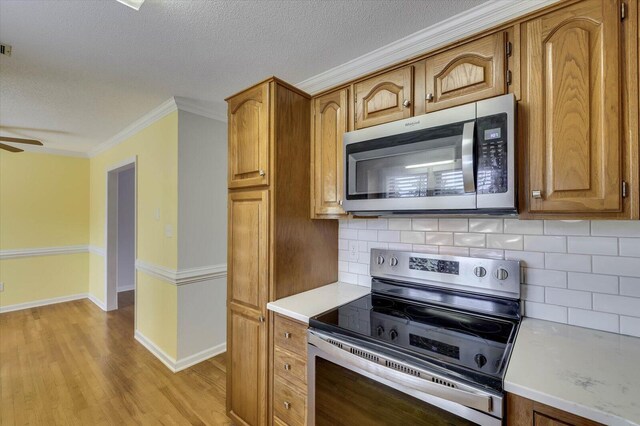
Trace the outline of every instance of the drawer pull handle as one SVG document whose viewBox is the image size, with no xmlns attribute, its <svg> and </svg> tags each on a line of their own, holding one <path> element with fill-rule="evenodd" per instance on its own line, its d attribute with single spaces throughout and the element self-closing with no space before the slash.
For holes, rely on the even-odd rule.
<svg viewBox="0 0 640 426">
<path fill-rule="evenodd" d="M 258 321 L 261 323 L 264 323 L 265 321 L 265 317 L 261 315 L 258 317 Z"/>
<path fill-rule="evenodd" d="M 291 407 L 291 403 L 287 401 L 285 401 L 284 404 L 285 409 L 289 410 Z"/>
<path fill-rule="evenodd" d="M 404 108 L 405 107 L 409 107 L 411 105 L 411 101 L 407 99 L 405 99 L 403 103 Z"/>
<path fill-rule="evenodd" d="M 287 371 L 291 370 L 291 368 L 290 364 L 286 363 L 285 363 L 283 367 L 285 368 L 283 369 Z"/>
<path fill-rule="evenodd" d="M 433 93 L 428 93 L 425 98 L 426 101 L 431 101 L 435 98 L 434 97 Z"/>
<path fill-rule="evenodd" d="M 290 339 L 291 337 L 291 333 L 289 332 L 285 332 L 284 334 L 284 338 L 286 339 Z"/>
<path fill-rule="evenodd" d="M 532 193 L 532 198 L 537 199 L 541 199 L 542 197 L 542 191 L 538 190 L 533 190 Z"/>
<path fill-rule="evenodd" d="M 266 174 L 264 170 L 260 169 L 258 173 L 259 173 L 259 176 L 265 176 L 265 174 Z"/>
</svg>

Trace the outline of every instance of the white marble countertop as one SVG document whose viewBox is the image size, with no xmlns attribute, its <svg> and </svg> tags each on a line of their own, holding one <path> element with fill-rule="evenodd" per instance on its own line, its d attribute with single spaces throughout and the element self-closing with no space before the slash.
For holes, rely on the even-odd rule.
<svg viewBox="0 0 640 426">
<path fill-rule="evenodd" d="M 640 338 L 632 337 L 535 319 L 524 318 L 511 356 L 503 388 L 507 391 L 607 425 L 640 425 Z"/>
<path fill-rule="evenodd" d="M 317 315 L 344 304 L 352 301 L 370 293 L 370 288 L 341 282 L 337 282 L 268 303 L 267 308 L 273 311 L 305 323 L 309 323 L 309 318 Z"/>
</svg>

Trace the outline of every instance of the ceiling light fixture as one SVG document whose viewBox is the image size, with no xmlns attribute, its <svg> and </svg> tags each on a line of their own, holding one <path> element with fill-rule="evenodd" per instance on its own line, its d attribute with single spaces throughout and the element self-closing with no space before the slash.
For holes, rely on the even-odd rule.
<svg viewBox="0 0 640 426">
<path fill-rule="evenodd" d="M 127 6 L 137 11 L 138 11 L 144 2 L 146 0 L 117 0 L 118 2 Z"/>
<path fill-rule="evenodd" d="M 432 166 L 449 164 L 454 163 L 454 160 L 445 160 L 443 161 L 439 161 L 426 163 L 416 164 L 405 166 L 406 169 L 420 168 L 424 167 L 428 167 Z"/>
</svg>

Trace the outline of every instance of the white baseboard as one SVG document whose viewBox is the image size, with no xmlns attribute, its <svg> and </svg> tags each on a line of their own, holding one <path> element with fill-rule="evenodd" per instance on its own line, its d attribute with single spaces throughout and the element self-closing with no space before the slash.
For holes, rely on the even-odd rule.
<svg viewBox="0 0 640 426">
<path fill-rule="evenodd" d="M 17 304 L 9 305 L 0 308 L 0 313 L 10 312 L 15 311 L 37 307 L 60 303 L 83 299 L 88 297 L 87 293 L 78 294 L 58 297 L 46 299 L 42 299 L 34 301 Z"/>
<path fill-rule="evenodd" d="M 170 356 L 154 343 L 140 332 L 139 330 L 135 330 L 134 334 L 134 338 L 155 356 L 168 368 L 175 373 L 176 371 L 176 360 Z"/>
<path fill-rule="evenodd" d="M 141 344 L 155 356 L 170 370 L 175 373 L 183 370 L 203 361 L 226 351 L 226 343 L 215 346 L 190 356 L 177 360 L 169 355 L 148 338 L 142 334 L 139 330 L 135 330 L 134 336 L 137 341 Z"/>
<path fill-rule="evenodd" d="M 118 287 L 117 290 L 118 293 L 128 291 L 135 290 L 135 285 L 133 284 L 129 284 L 131 285 L 121 286 L 123 287 Z"/>
<path fill-rule="evenodd" d="M 98 299 L 94 296 L 90 294 L 89 293 L 86 297 L 92 302 L 100 308 L 101 310 L 106 311 L 107 311 L 107 307 L 106 307 L 105 303 Z"/>
<path fill-rule="evenodd" d="M 176 372 L 186 369 L 194 365 L 213 357 L 222 353 L 226 351 L 226 342 L 225 342 L 192 355 L 181 359 L 176 362 Z"/>
</svg>

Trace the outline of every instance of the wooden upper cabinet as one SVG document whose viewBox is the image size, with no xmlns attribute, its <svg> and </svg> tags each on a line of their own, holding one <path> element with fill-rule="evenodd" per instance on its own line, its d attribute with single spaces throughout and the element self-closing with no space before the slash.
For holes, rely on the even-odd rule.
<svg viewBox="0 0 640 426">
<path fill-rule="evenodd" d="M 269 185 L 269 103 L 270 83 L 266 82 L 239 94 L 228 100 L 228 138 L 229 142 L 228 181 L 229 188 L 236 188 L 265 185 Z"/>
<path fill-rule="evenodd" d="M 620 85 L 621 73 L 619 2 L 610 0 L 587 0 L 547 14 L 524 24 L 523 36 L 523 102 L 520 123 L 528 127 L 523 135 L 527 145 L 524 160 L 528 168 L 528 184 L 525 188 L 529 211 L 533 213 L 591 213 L 618 212 L 622 210 L 622 174 L 621 153 L 623 149 L 620 125 L 621 109 Z"/>
<path fill-rule="evenodd" d="M 343 135 L 347 129 L 347 119 L 348 89 L 343 89 L 316 98 L 313 102 L 312 153 L 312 176 L 312 216 L 323 215 L 341 215 L 346 214 L 341 206 L 343 198 L 344 189 L 343 168 Z"/>
<path fill-rule="evenodd" d="M 412 116 L 413 94 L 413 66 L 408 66 L 379 75 L 354 84 L 355 106 L 355 130 L 394 121 Z"/>
<path fill-rule="evenodd" d="M 426 113 L 504 94 L 506 93 L 506 67 L 505 56 L 506 42 L 504 33 L 499 32 L 442 52 L 426 59 L 426 80 L 425 87 Z"/>
</svg>

